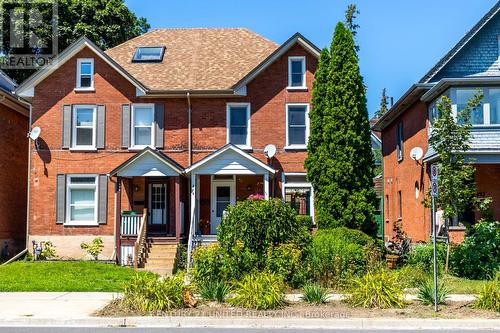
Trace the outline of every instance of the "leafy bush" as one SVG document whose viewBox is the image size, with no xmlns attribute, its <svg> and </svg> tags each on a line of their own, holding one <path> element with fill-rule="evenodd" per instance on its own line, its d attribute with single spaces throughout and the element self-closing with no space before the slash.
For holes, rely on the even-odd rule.
<svg viewBox="0 0 500 333">
<path fill-rule="evenodd" d="M 451 253 L 450 258 L 450 268 L 454 274 L 460 277 L 464 277 L 470 279 L 485 279 L 492 278 L 497 270 L 500 268 L 500 222 L 493 222 L 481 221 L 473 225 L 471 232 L 466 237 L 463 243 L 455 247 Z"/>
<path fill-rule="evenodd" d="M 395 275 L 397 280 L 403 288 L 417 288 L 426 282 L 431 277 L 430 273 L 421 269 L 422 268 L 406 265 L 396 270 L 392 270 L 388 272 Z"/>
<path fill-rule="evenodd" d="M 216 301 L 220 303 L 224 302 L 228 294 L 230 293 L 231 289 L 229 285 L 222 281 L 211 281 L 207 283 L 200 286 L 200 294 L 203 299 L 210 301 Z"/>
<path fill-rule="evenodd" d="M 424 244 L 418 244 L 411 250 L 407 256 L 407 264 L 412 266 L 425 272 L 433 272 L 433 243 L 426 243 Z M 436 250 L 437 255 L 438 271 L 443 271 L 446 257 L 446 245 L 442 243 L 437 243 Z"/>
<path fill-rule="evenodd" d="M 434 305 L 434 284 L 433 280 L 427 280 L 426 282 L 420 285 L 418 291 L 417 298 L 422 304 L 427 305 Z M 438 304 L 445 304 L 447 298 L 449 293 L 449 291 L 443 283 L 439 283 L 437 290 L 437 298 Z"/>
<path fill-rule="evenodd" d="M 304 221 L 296 218 L 296 214 L 294 210 L 279 199 L 272 199 L 268 200 L 247 200 L 238 202 L 236 205 L 228 207 L 219 228 L 218 239 L 221 246 L 227 253 L 231 254 L 237 243 L 241 242 L 243 248 L 248 250 L 256 256 L 256 262 L 253 264 L 259 269 L 263 269 L 265 264 L 265 257 L 269 248 L 284 243 L 290 243 L 294 244 L 299 248 L 305 248 L 310 241 L 310 235 L 308 226 L 304 225 Z"/>
<path fill-rule="evenodd" d="M 495 311 L 500 312 L 500 271 L 498 271 L 495 279 L 486 283 L 480 293 L 478 298 L 474 304 L 474 307 L 487 310 L 491 310 Z"/>
<path fill-rule="evenodd" d="M 345 228 L 337 228 L 335 229 L 320 230 L 314 235 L 310 255 L 310 260 L 314 277 L 316 281 L 328 286 L 338 285 L 344 280 L 353 276 L 363 274 L 366 270 L 371 256 L 375 256 L 378 251 L 375 247 L 375 243 L 373 239 L 362 232 Z"/>
<path fill-rule="evenodd" d="M 177 272 L 186 269 L 187 263 L 187 245 L 183 244 L 179 244 L 177 248 L 177 252 L 175 266 L 175 272 Z"/>
<path fill-rule="evenodd" d="M 279 308 L 285 305 L 284 290 L 284 282 L 280 276 L 272 273 L 262 272 L 245 275 L 241 282 L 237 282 L 235 290 L 236 296 L 230 299 L 229 302 L 233 305 L 251 309 L 263 310 Z"/>
<path fill-rule="evenodd" d="M 81 249 L 84 250 L 96 260 L 98 260 L 98 255 L 102 252 L 104 245 L 103 246 L 103 241 L 101 237 L 95 237 L 90 244 L 88 243 L 82 242 L 80 245 Z"/>
<path fill-rule="evenodd" d="M 38 259 L 43 260 L 51 259 L 52 258 L 56 258 L 57 256 L 56 252 L 55 247 L 51 241 L 44 241 L 42 246 L 42 249 L 38 257 Z"/>
<path fill-rule="evenodd" d="M 317 304 L 322 304 L 327 303 L 329 297 L 328 294 L 328 290 L 324 288 L 321 285 L 317 284 L 309 284 L 304 286 L 304 289 L 303 296 L 300 298 L 304 301 L 308 303 Z"/>
<path fill-rule="evenodd" d="M 405 306 L 405 302 L 403 296 L 403 291 L 399 284 L 395 275 L 391 275 L 385 270 L 381 270 L 377 272 L 369 272 L 362 277 L 357 277 L 353 278 L 352 283 L 348 290 L 348 295 L 345 301 L 349 304 L 355 307 L 376 308 L 401 308 Z"/>
<path fill-rule="evenodd" d="M 177 275 L 160 279 L 156 276 L 137 276 L 125 287 L 124 294 L 122 301 L 122 305 L 131 310 L 140 311 L 168 311 L 176 308 L 180 308 L 184 306 L 183 297 L 183 291 L 185 287 L 182 276 Z"/>
<path fill-rule="evenodd" d="M 195 282 L 200 286 L 210 282 L 211 281 L 227 281 L 231 280 L 234 274 L 234 266 L 231 259 L 221 248 L 219 244 L 211 244 L 207 246 L 200 246 L 193 252 L 193 268 L 191 273 Z"/>
<path fill-rule="evenodd" d="M 279 275 L 286 281 L 291 283 L 292 287 L 297 287 L 304 283 L 304 279 L 308 277 L 300 275 L 303 271 L 301 270 L 302 262 L 302 251 L 293 244 L 281 244 L 275 247 L 270 247 L 267 252 L 266 264 L 265 265 L 266 269 L 271 272 Z"/>
</svg>

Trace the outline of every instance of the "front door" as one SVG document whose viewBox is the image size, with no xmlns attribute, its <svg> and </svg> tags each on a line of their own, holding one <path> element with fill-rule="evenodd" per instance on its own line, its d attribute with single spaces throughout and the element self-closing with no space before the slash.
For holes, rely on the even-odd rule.
<svg viewBox="0 0 500 333">
<path fill-rule="evenodd" d="M 211 219 L 210 224 L 211 234 L 213 235 L 217 234 L 217 227 L 220 225 L 222 217 L 228 205 L 234 205 L 236 200 L 235 199 L 235 186 L 234 181 L 222 181 L 212 180 L 211 211 Z"/>
<path fill-rule="evenodd" d="M 168 232 L 167 222 L 168 218 L 167 203 L 167 184 L 163 183 L 149 183 L 149 191 L 148 228 L 148 232 L 152 234 L 167 234 Z"/>
</svg>

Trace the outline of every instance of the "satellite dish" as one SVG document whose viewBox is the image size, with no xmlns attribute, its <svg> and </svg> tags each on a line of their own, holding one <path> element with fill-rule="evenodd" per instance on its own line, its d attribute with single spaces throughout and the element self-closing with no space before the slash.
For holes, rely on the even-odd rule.
<svg viewBox="0 0 500 333">
<path fill-rule="evenodd" d="M 28 135 L 31 140 L 35 140 L 40 136 L 41 132 L 41 128 L 39 127 L 34 127 L 29 133 Z"/>
<path fill-rule="evenodd" d="M 422 148 L 418 147 L 414 147 L 410 152 L 410 157 L 411 159 L 416 161 L 420 160 L 423 156 L 423 152 Z"/>
<path fill-rule="evenodd" d="M 267 144 L 264 149 L 264 153 L 267 158 L 271 158 L 275 155 L 276 151 L 276 146 L 272 144 Z"/>
</svg>

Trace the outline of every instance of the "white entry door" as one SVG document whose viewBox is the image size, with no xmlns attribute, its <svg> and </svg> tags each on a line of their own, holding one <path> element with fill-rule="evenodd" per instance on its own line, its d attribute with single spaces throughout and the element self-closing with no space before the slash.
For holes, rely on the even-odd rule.
<svg viewBox="0 0 500 333">
<path fill-rule="evenodd" d="M 211 229 L 211 234 L 213 235 L 217 234 L 217 228 L 220 224 L 224 213 L 228 205 L 233 205 L 236 203 L 235 196 L 235 186 L 234 181 L 222 181 L 212 180 L 211 207 L 211 219 L 210 223 Z"/>
</svg>

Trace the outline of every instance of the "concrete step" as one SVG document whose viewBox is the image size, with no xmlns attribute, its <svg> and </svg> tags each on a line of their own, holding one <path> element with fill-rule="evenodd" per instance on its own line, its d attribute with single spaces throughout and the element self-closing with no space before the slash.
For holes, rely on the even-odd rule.
<svg viewBox="0 0 500 333">
<path fill-rule="evenodd" d="M 158 264 L 165 265 L 169 264 L 173 266 L 175 263 L 175 259 L 169 258 L 146 258 L 145 263 L 147 265 L 151 265 Z"/>
</svg>

